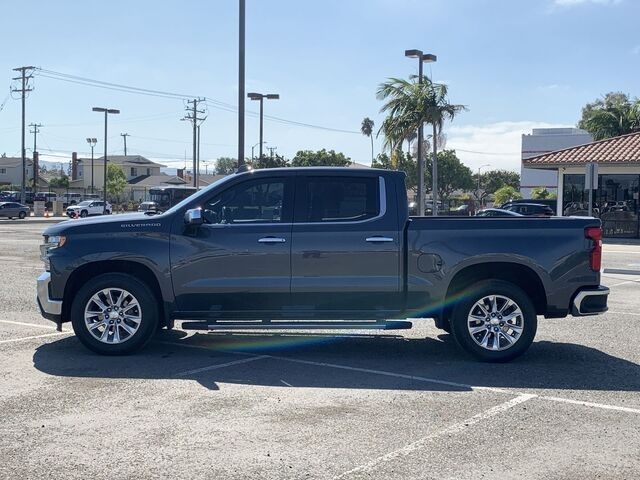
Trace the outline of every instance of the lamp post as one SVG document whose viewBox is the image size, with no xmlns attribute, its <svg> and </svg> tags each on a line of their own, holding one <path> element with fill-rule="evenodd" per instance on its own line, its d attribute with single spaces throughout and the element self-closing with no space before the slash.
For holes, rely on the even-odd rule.
<svg viewBox="0 0 640 480">
<path fill-rule="evenodd" d="M 100 107 L 93 107 L 91 111 L 104 113 L 104 165 L 103 172 L 104 176 L 103 181 L 103 215 L 106 214 L 107 194 L 107 134 L 108 114 L 119 114 L 121 110 L 115 109 L 111 109 Z"/>
<path fill-rule="evenodd" d="M 425 213 L 425 208 L 424 163 L 422 155 L 423 133 L 423 124 L 421 123 L 418 129 L 418 143 L 417 147 L 418 173 L 418 214 L 423 217 Z M 415 49 L 405 50 L 405 56 L 411 58 L 417 58 L 419 67 L 418 81 L 421 85 L 423 82 L 423 64 L 437 61 L 436 55 L 423 53 L 421 50 Z M 433 202 L 432 215 L 437 216 L 437 159 L 434 157 L 432 166 L 433 188 Z M 435 142 L 435 138 L 432 140 Z"/>
<path fill-rule="evenodd" d="M 93 195 L 94 191 L 94 148 L 97 143 L 97 139 L 95 138 L 86 138 L 87 143 L 90 145 L 91 151 L 91 192 Z"/>
<path fill-rule="evenodd" d="M 255 147 L 259 145 L 261 143 L 259 142 L 255 144 L 251 147 L 251 156 L 252 160 L 255 160 L 254 153 L 254 151 Z M 263 144 L 267 144 L 268 142 L 264 141 Z"/>
<path fill-rule="evenodd" d="M 265 98 L 273 100 L 279 99 L 279 94 L 264 94 L 252 92 L 247 94 L 247 97 L 253 100 L 260 101 L 260 127 L 259 142 L 260 146 L 259 151 L 259 158 L 262 158 L 263 154 L 263 102 Z"/>
<path fill-rule="evenodd" d="M 489 167 L 490 165 L 491 164 L 486 164 L 478 167 L 478 178 L 477 185 L 478 195 L 480 195 L 481 179 L 481 169 L 485 167 Z M 480 197 L 480 205 L 482 208 L 483 204 L 482 197 Z"/>
</svg>

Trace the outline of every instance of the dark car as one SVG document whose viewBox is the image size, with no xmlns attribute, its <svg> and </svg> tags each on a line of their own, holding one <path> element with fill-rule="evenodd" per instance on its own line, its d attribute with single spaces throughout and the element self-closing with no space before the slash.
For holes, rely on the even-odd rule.
<svg viewBox="0 0 640 480">
<path fill-rule="evenodd" d="M 507 361 L 524 353 L 535 337 L 539 317 L 553 318 L 599 314 L 607 310 L 608 289 L 600 284 L 602 221 L 594 218 L 502 218 L 409 216 L 404 173 L 389 170 L 340 168 L 285 168 L 257 170 L 227 176 L 156 216 L 137 213 L 58 223 L 45 229 L 41 253 L 46 268 L 37 281 L 38 303 L 44 316 L 60 324 L 70 321 L 79 340 L 92 351 L 109 355 L 131 353 L 143 347 L 160 327 L 172 328 L 176 319 L 184 330 L 276 330 L 342 329 L 405 330 L 427 318 L 435 319 L 437 327 L 449 332 L 465 350 L 483 361 Z"/>
<path fill-rule="evenodd" d="M 519 213 L 512 211 L 503 209 L 491 208 L 481 210 L 474 216 L 481 217 L 522 217 L 523 215 Z"/>
<path fill-rule="evenodd" d="M 23 219 L 30 215 L 30 210 L 28 206 L 15 202 L 0 202 L 0 217 L 7 217 L 10 219 L 16 218 Z"/>
<path fill-rule="evenodd" d="M 502 209 L 513 212 L 518 213 L 524 216 L 549 217 L 556 215 L 552 208 L 547 205 L 534 203 L 513 203 L 506 206 Z"/>
<path fill-rule="evenodd" d="M 156 214 L 161 213 L 161 211 L 159 206 L 156 202 L 152 201 L 148 201 L 146 202 L 142 202 L 139 206 L 137 210 L 139 212 L 149 214 Z"/>
</svg>

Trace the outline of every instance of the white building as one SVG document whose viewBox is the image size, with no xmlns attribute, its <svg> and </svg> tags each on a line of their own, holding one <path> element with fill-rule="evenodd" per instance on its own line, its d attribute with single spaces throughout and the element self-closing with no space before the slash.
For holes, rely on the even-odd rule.
<svg viewBox="0 0 640 480">
<path fill-rule="evenodd" d="M 20 185 L 22 181 L 22 159 L 19 157 L 0 157 L 0 185 Z M 26 159 L 26 178 L 28 184 L 28 180 L 33 178 L 33 161 L 30 159 Z"/>
<path fill-rule="evenodd" d="M 532 130 L 531 134 L 522 134 L 521 169 L 521 186 L 520 190 L 524 198 L 531 198 L 531 190 L 536 187 L 545 187 L 548 191 L 556 192 L 558 181 L 557 171 L 525 168 L 525 160 L 554 151 L 585 144 L 594 141 L 588 132 L 577 128 L 538 128 Z"/>
<path fill-rule="evenodd" d="M 102 188 L 104 178 L 103 174 L 104 170 L 104 164 L 103 157 L 95 158 L 93 161 L 89 158 L 77 158 L 75 152 L 72 156 L 72 188 L 79 188 L 90 189 L 92 180 L 92 164 L 93 166 L 93 183 L 96 189 Z M 118 155 L 110 155 L 108 158 L 108 163 L 120 166 L 123 170 L 129 182 L 140 177 L 146 177 L 160 175 L 160 170 L 164 165 L 156 163 L 146 158 L 139 155 L 130 155 L 126 156 Z"/>
</svg>

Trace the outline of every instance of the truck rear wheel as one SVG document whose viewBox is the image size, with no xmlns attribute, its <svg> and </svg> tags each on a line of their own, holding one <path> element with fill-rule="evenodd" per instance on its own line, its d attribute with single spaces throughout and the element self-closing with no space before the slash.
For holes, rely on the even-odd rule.
<svg viewBox="0 0 640 480">
<path fill-rule="evenodd" d="M 122 355 L 132 353 L 142 348 L 150 339 L 156 330 L 159 317 L 156 298 L 149 287 L 135 277 L 119 273 L 109 273 L 94 278 L 84 284 L 75 297 L 71 309 L 71 319 L 74 331 L 81 343 L 94 352 L 105 355 Z"/>
<path fill-rule="evenodd" d="M 537 318 L 533 303 L 529 296 L 516 285 L 500 280 L 486 280 L 468 287 L 463 298 L 454 308 L 451 320 L 451 326 L 454 337 L 460 346 L 479 360 L 489 362 L 503 362 L 511 360 L 523 354 L 533 342 L 537 329 Z"/>
</svg>

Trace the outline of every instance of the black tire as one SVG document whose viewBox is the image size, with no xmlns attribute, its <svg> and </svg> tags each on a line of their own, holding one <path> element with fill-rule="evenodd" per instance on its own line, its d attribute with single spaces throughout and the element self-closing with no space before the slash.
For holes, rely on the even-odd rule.
<svg viewBox="0 0 640 480">
<path fill-rule="evenodd" d="M 26 213 L 23 211 L 22 210 L 19 214 L 19 219 L 24 219 L 26 217 Z"/>
<path fill-rule="evenodd" d="M 435 324 L 436 328 L 440 329 L 450 334 L 452 333 L 451 324 L 451 319 L 448 317 L 442 317 L 440 318 L 436 318 L 435 320 Z"/>
<path fill-rule="evenodd" d="M 86 218 L 88 215 L 88 211 L 86 210 L 82 210 L 80 214 L 81 219 L 82 218 Z"/>
<path fill-rule="evenodd" d="M 534 305 L 530 297 L 519 287 L 511 283 L 499 280 L 486 280 L 477 283 L 467 288 L 462 296 L 462 300 L 455 305 L 451 321 L 452 333 L 457 343 L 466 351 L 480 361 L 489 362 L 505 362 L 521 356 L 529 347 L 533 341 L 537 330 L 537 318 Z M 511 346 L 501 350 L 491 350 L 478 344 L 470 332 L 467 324 L 474 305 L 482 299 L 493 295 L 504 296 L 515 302 L 522 312 L 523 327 L 520 336 Z M 498 334 L 497 346 L 508 345 L 506 337 Z M 483 338 L 483 332 L 478 332 L 479 338 Z M 487 332 L 487 336 L 492 335 L 492 341 L 495 334 Z"/>
<path fill-rule="evenodd" d="M 71 309 L 71 319 L 74 331 L 81 343 L 94 352 L 104 355 L 125 355 L 133 353 L 144 347 L 156 331 L 159 320 L 158 301 L 149 287 L 137 278 L 129 275 L 118 273 L 108 273 L 96 277 L 85 283 L 74 298 Z M 92 335 L 85 323 L 84 314 L 85 308 L 94 294 L 106 288 L 118 288 L 130 292 L 138 301 L 141 311 L 141 320 L 137 331 L 129 338 L 121 343 L 104 343 Z"/>
</svg>

